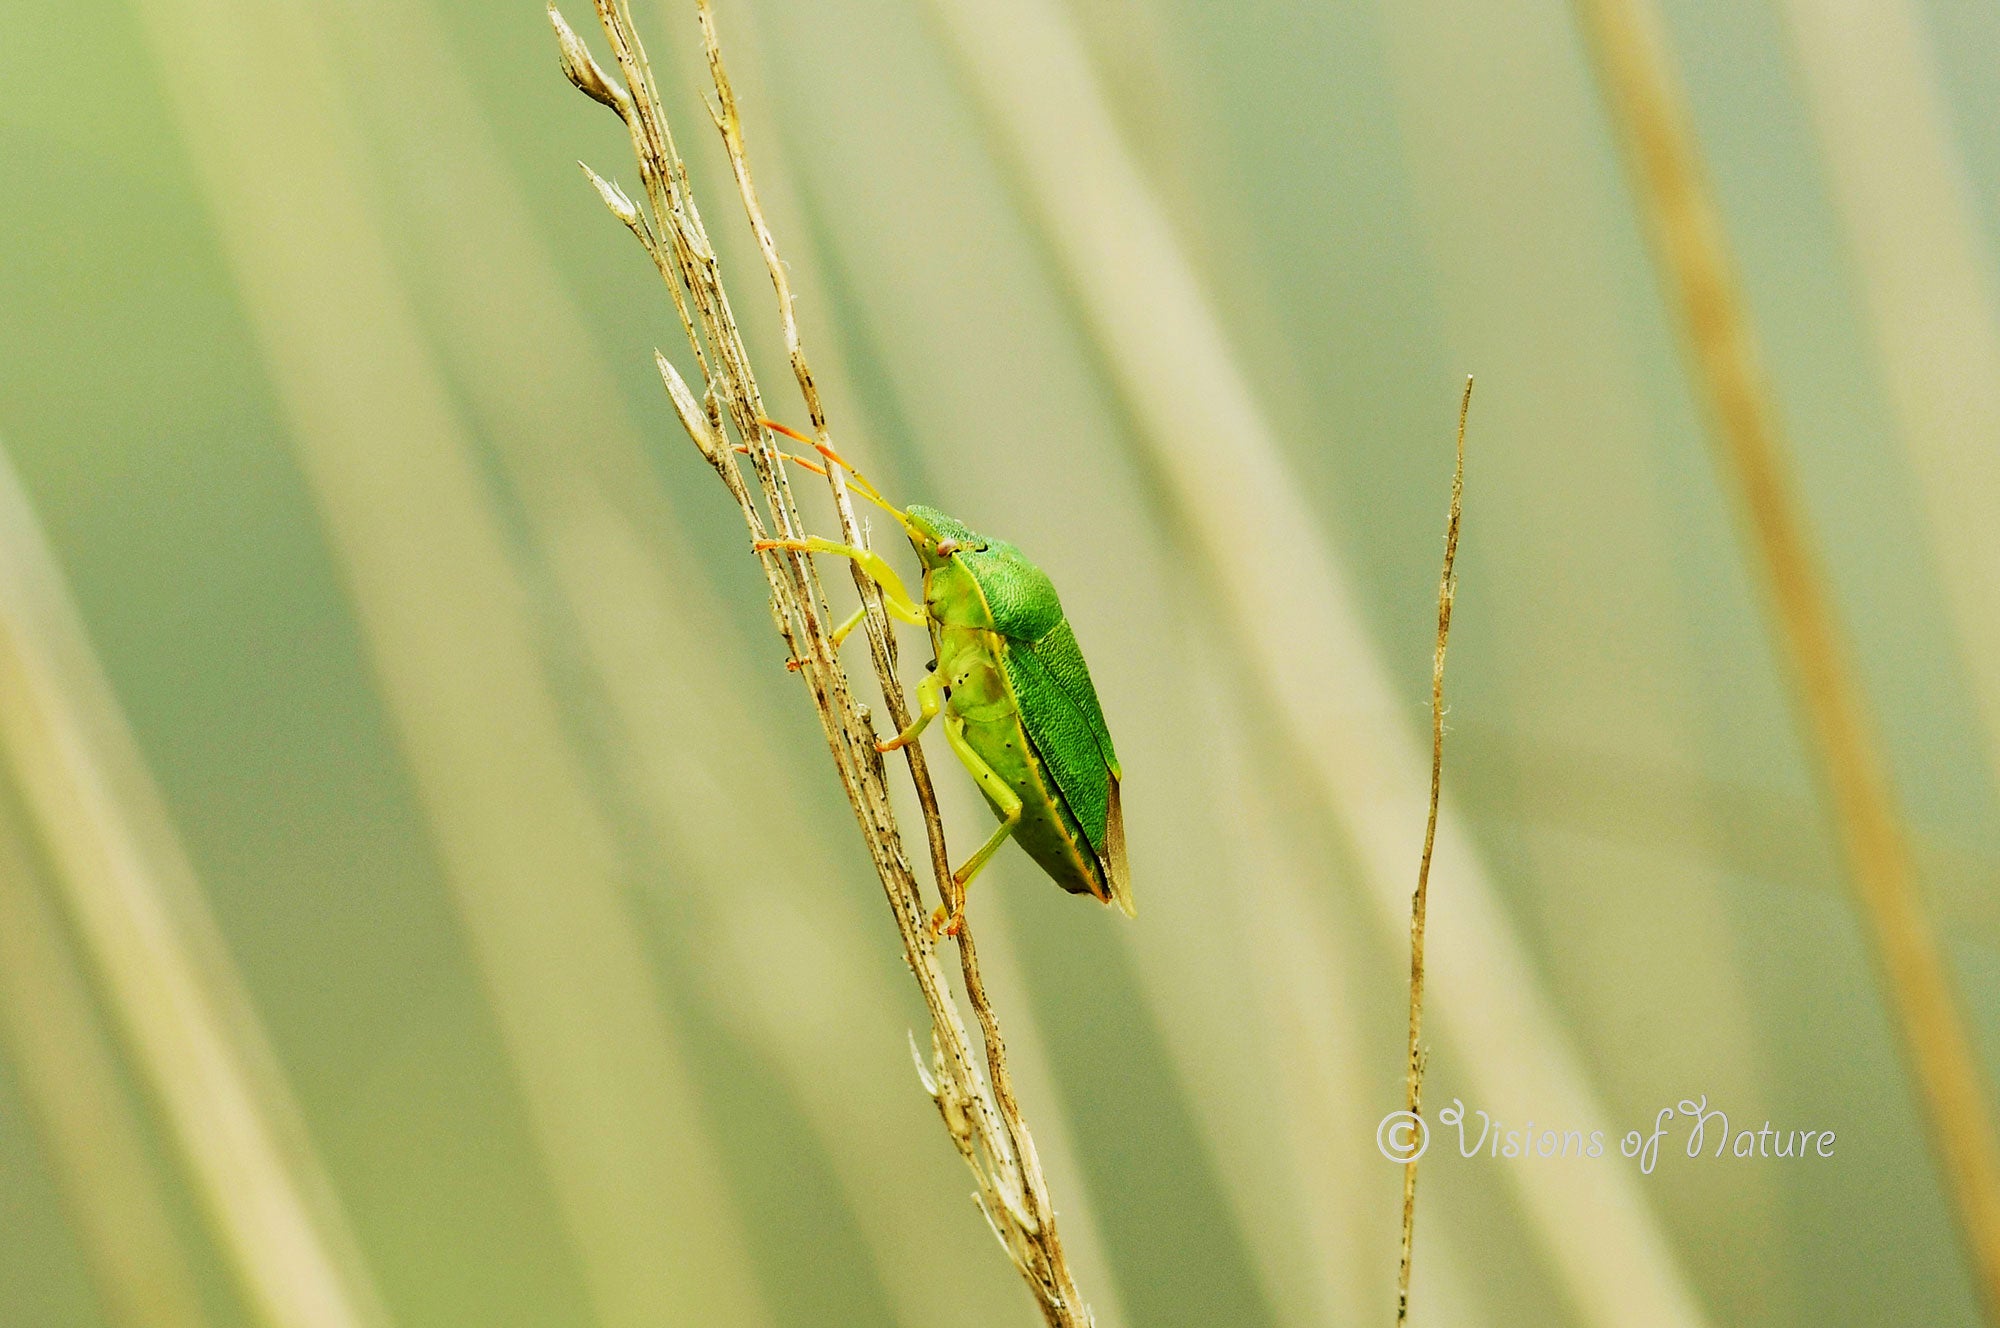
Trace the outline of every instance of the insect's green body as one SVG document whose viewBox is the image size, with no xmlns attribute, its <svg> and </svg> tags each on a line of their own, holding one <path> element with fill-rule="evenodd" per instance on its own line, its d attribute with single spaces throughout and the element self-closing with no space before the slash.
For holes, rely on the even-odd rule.
<svg viewBox="0 0 2000 1328">
<path fill-rule="evenodd" d="M 1009 543 L 984 538 L 936 509 L 913 505 L 905 514 L 910 537 L 924 567 L 923 608 L 933 642 L 944 710 L 965 743 L 1020 801 L 1012 835 L 1061 888 L 1133 909 L 1126 873 L 1118 762 L 1089 673 L 1050 579 Z M 1009 814 L 996 790 L 981 780 L 982 791 L 1003 822 Z"/>
<path fill-rule="evenodd" d="M 1017 841 L 1060 887 L 1135 912 L 1127 868 L 1118 760 L 1087 668 L 1050 578 L 1009 543 L 982 537 L 954 518 L 927 506 L 897 509 L 826 444 L 766 419 L 767 427 L 809 444 L 851 476 L 858 491 L 892 515 L 910 539 L 924 571 L 921 599 L 911 598 L 895 570 L 877 552 L 816 537 L 758 541 L 759 551 L 781 547 L 846 557 L 881 588 L 883 605 L 894 618 L 928 628 L 935 652 L 930 672 L 917 688 L 920 715 L 892 739 L 876 744 L 883 751 L 904 747 L 940 717 L 948 740 L 1002 824 L 951 876 L 961 891 L 1009 837 Z M 933 927 L 955 933 L 963 906 L 963 893 L 933 916 Z M 859 610 L 831 633 L 835 646 L 864 619 Z"/>
</svg>

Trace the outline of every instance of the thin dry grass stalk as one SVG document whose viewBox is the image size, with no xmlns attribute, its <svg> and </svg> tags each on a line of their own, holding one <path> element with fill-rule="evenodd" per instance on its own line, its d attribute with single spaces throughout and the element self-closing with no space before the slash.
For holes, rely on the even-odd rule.
<svg viewBox="0 0 2000 1328">
<path fill-rule="evenodd" d="M 1473 378 L 1468 375 L 1462 395 L 1456 438 L 1455 461 L 1439 587 L 1438 616 L 1432 675 L 1432 746 L 1428 813 L 1416 887 L 1412 896 L 1410 931 L 1411 953 L 1406 1089 L 1406 1112 L 1421 1118 L 1421 1095 L 1426 1056 L 1421 1044 L 1428 887 L 1440 806 L 1444 727 L 1443 681 L 1449 630 L 1456 589 L 1454 566 L 1460 531 L 1466 428 L 1473 388 Z M 1407 1322 L 1413 1245 L 1418 1157 L 1405 1162 L 1398 1278 L 1397 1324 Z"/>
<path fill-rule="evenodd" d="M 919 1075 L 978 1185 L 977 1202 L 1051 1326 L 1081 1328 L 1093 1321 L 1068 1268 L 1032 1139 L 1013 1092 L 999 1024 L 986 994 L 969 923 L 957 934 L 962 978 L 983 1035 L 986 1067 L 982 1072 L 927 928 L 927 911 L 903 846 L 874 733 L 837 658 L 824 592 L 809 554 L 768 548 L 758 554 L 770 588 L 773 620 L 811 694 L 834 764 L 884 888 L 911 968 L 932 1018 L 930 1063 L 917 1053 Z M 762 422 L 768 415 L 626 0 L 595 0 L 620 76 L 609 75 L 551 5 L 564 72 L 578 89 L 617 113 L 629 132 L 646 197 L 644 211 L 612 183 L 584 168 L 608 207 L 642 244 L 668 287 L 704 383 L 698 397 L 663 354 L 657 364 L 684 427 L 737 503 L 751 541 L 806 536 L 774 439 Z M 816 438 L 830 444 L 824 411 L 800 342 L 788 280 L 752 183 L 738 113 L 709 5 L 698 0 L 699 18 L 717 98 L 710 108 L 778 298 L 788 356 Z M 856 569 L 855 581 L 864 603 L 871 656 L 894 728 L 906 727 L 911 714 L 896 672 L 896 650 L 876 588 Z M 920 748 L 904 747 L 917 791 L 939 896 L 953 901 L 941 817 Z M 844 542 L 860 548 L 866 543 L 839 466 L 826 468 Z M 728 438 L 732 430 L 747 450 L 762 502 L 752 495 Z"/>
<path fill-rule="evenodd" d="M 1127 142 L 1067 7 L 1058 0 L 931 0 L 926 9 L 947 39 L 1001 146 L 1044 247 L 1057 264 L 1133 430 L 1131 435 L 1176 537 L 1194 551 L 1186 587 L 1201 592 L 1220 641 L 1242 664 L 1241 688 L 1281 741 L 1261 760 L 1320 810 L 1352 848 L 1369 918 L 1398 950 L 1408 939 L 1407 831 L 1424 803 L 1423 761 L 1344 560 L 1334 551 L 1323 513 L 1312 510 L 1228 330 L 1170 213 Z M 1440 809 L 1438 873 L 1452 888 L 1454 940 L 1463 958 L 1427 983 L 1430 1024 L 1445 1027 L 1472 1085 L 1494 1100 L 1532 1100 L 1552 1116 L 1585 1119 L 1607 1115 L 1462 816 Z M 1707 1320 L 1644 1190 L 1624 1168 L 1513 1168 L 1507 1176 L 1546 1260 L 1586 1323 L 1685 1328 Z M 1297 1219 L 1320 1220 L 1294 1196 L 1259 1190 L 1247 1166 L 1232 1165 L 1226 1182 L 1262 1223 L 1253 1254 L 1273 1288 L 1355 1283 L 1317 1248 L 1290 1245 L 1291 1266 L 1276 1267 Z M 1308 971 L 1338 938 L 1306 908 L 1260 944 Z M 1341 1196 L 1310 1199 L 1318 1214 L 1358 1230 L 1363 1220 Z M 1327 1102 L 1300 1096 L 1293 1118 L 1321 1120 Z M 1243 887 L 1275 904 L 1275 872 Z M 1299 1063 L 1332 1069 L 1321 1047 Z M 1256 1090 L 1289 1092 L 1286 1075 Z M 1228 1135 L 1211 1124 L 1211 1139 L 1228 1151 Z M 1151 987 L 1156 1002 L 1172 975 Z"/>
<path fill-rule="evenodd" d="M 1910 1065 L 1920 1091 L 1946 1189 L 1951 1195 L 1989 1322 L 2000 1323 L 2000 1158 L 1978 1066 L 1915 880 L 1910 854 L 1857 682 L 1846 659 L 1822 572 L 1812 552 L 1748 321 L 1655 13 L 1640 0 L 1578 0 L 1578 6 L 1651 228 L 1664 283 L 1681 319 L 1712 412 L 1722 468 L 1740 489 L 1750 532 L 1772 592 L 1781 645 L 1790 660 L 1802 715 L 1814 745 Z"/>
</svg>

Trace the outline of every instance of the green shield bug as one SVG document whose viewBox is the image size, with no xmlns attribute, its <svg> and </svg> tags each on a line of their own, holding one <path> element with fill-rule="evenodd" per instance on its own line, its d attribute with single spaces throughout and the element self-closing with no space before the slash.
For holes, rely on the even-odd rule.
<svg viewBox="0 0 2000 1328">
<path fill-rule="evenodd" d="M 914 598 L 882 555 L 820 538 L 758 541 L 756 548 L 791 548 L 853 559 L 879 587 L 891 615 L 930 631 L 934 663 L 917 689 L 919 712 L 907 729 L 877 746 L 887 752 L 913 741 L 934 720 L 941 720 L 947 739 L 1001 823 L 991 837 L 952 874 L 959 893 L 956 913 L 938 909 L 932 927 L 946 934 L 956 933 L 970 881 L 1011 836 L 1063 890 L 1092 896 L 1135 916 L 1127 868 L 1118 760 L 1085 662 L 1049 577 L 1011 544 L 980 535 L 941 511 L 920 505 L 898 510 L 830 447 L 769 419 L 766 426 L 808 445 L 849 474 L 855 490 L 889 514 L 909 537 L 923 570 L 922 597 Z M 862 620 L 859 611 L 833 632 L 836 645 Z M 790 460 L 818 472 L 821 467 L 793 455 Z"/>
</svg>

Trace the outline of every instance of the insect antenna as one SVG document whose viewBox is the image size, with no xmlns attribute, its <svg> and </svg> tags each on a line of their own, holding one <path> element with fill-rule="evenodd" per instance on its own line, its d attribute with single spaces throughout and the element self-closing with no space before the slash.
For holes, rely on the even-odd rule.
<svg viewBox="0 0 2000 1328">
<path fill-rule="evenodd" d="M 870 502 L 887 513 L 907 529 L 904 513 L 886 500 L 869 480 L 829 444 L 769 418 L 759 417 L 760 424 L 784 436 L 811 447 L 822 457 L 845 472 L 850 479 L 852 488 Z M 806 457 L 780 452 L 781 456 L 813 473 L 826 476 L 828 472 L 825 467 Z M 737 444 L 733 450 L 747 454 L 750 449 L 746 444 Z"/>
<path fill-rule="evenodd" d="M 785 452 L 780 449 L 777 454 L 783 459 L 790 462 L 811 473 L 825 477 L 827 473 L 826 467 L 807 457 Z M 737 453 L 747 455 L 751 452 L 750 445 L 742 443 L 733 444 L 732 450 Z"/>
</svg>

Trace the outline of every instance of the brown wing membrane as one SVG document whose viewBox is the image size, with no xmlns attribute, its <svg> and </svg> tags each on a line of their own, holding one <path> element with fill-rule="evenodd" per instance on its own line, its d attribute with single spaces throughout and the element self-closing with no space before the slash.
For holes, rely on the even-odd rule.
<svg viewBox="0 0 2000 1328">
<path fill-rule="evenodd" d="M 1108 781 L 1105 844 L 1101 858 L 1113 902 L 1129 917 L 1136 918 L 1136 908 L 1131 890 L 1127 863 L 1125 835 L 1123 827 L 1119 777 L 1114 773 Z"/>
</svg>

